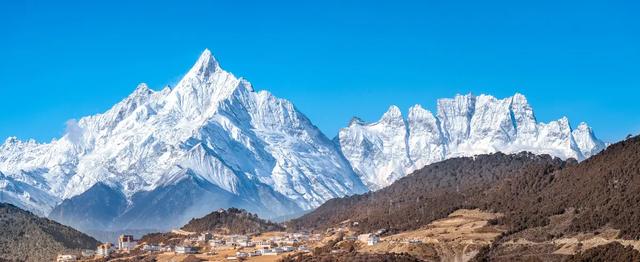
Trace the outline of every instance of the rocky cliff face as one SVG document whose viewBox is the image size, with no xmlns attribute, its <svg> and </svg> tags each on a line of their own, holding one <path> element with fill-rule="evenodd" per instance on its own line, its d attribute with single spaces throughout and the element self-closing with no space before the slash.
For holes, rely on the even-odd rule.
<svg viewBox="0 0 640 262">
<path fill-rule="evenodd" d="M 572 158 L 583 160 L 603 150 L 606 145 L 595 136 L 591 128 L 582 122 L 574 131 L 566 117 L 547 123 L 538 123 L 532 108 L 522 94 L 516 94 L 511 97 L 500 99 L 486 95 L 458 95 L 454 98 L 438 100 L 437 113 L 434 114 L 418 105 L 411 107 L 407 117 L 403 117 L 398 107 L 393 106 L 375 123 L 364 123 L 360 120 L 351 121 L 348 127 L 341 129 L 336 140 L 345 156 L 370 189 L 375 190 L 388 185 L 399 178 L 428 164 L 454 157 L 475 155 L 496 152 L 513 153 L 528 151 L 537 154 L 548 154 L 565 159 Z"/>
</svg>

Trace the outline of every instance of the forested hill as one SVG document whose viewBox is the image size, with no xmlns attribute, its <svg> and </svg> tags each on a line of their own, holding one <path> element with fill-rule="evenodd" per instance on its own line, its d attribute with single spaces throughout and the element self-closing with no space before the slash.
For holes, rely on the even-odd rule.
<svg viewBox="0 0 640 262">
<path fill-rule="evenodd" d="M 432 164 L 409 175 L 378 191 L 360 195 L 330 200 L 312 212 L 289 222 L 289 226 L 294 229 L 322 229 L 333 226 L 345 220 L 358 221 L 358 230 L 365 232 L 370 232 L 383 228 L 387 229 L 391 232 L 399 232 L 418 228 L 434 220 L 445 217 L 450 213 L 459 208 L 479 206 L 483 195 L 490 189 L 502 181 L 521 176 L 542 176 L 562 168 L 567 165 L 574 165 L 575 161 L 564 162 L 558 158 L 553 158 L 547 155 L 539 156 L 528 153 L 508 155 L 498 153 L 473 157 L 455 158 Z"/>
<path fill-rule="evenodd" d="M 201 218 L 196 218 L 191 220 L 181 228 L 184 230 L 194 232 L 202 232 L 209 231 L 224 232 L 228 234 L 242 234 L 259 233 L 269 231 L 279 231 L 285 229 L 280 225 L 260 218 L 255 214 L 253 214 L 241 209 L 233 208 L 215 211 Z"/>
<path fill-rule="evenodd" d="M 552 240 L 583 236 L 596 238 L 601 232 L 614 232 L 606 236 L 609 241 L 640 240 L 640 234 L 640 183 L 640 137 L 633 137 L 610 146 L 602 152 L 580 163 L 573 160 L 564 161 L 546 156 L 537 156 L 526 153 L 513 155 L 495 154 L 466 158 L 451 159 L 427 166 L 381 190 L 367 194 L 331 200 L 307 215 L 289 222 L 291 229 L 324 229 L 348 220 L 358 222 L 357 231 L 370 232 L 384 228 L 393 233 L 419 228 L 460 208 L 478 208 L 482 210 L 505 214 L 502 218 L 494 222 L 507 228 L 507 232 L 489 249 L 480 253 L 481 259 L 493 260 L 526 254 L 537 257 L 544 255 L 555 256 L 552 252 L 543 254 L 533 252 L 531 248 L 514 249 L 502 244 L 523 239 L 550 247 Z M 609 252 L 603 248 L 598 249 L 597 254 Z"/>
<path fill-rule="evenodd" d="M 57 254 L 62 253 L 78 253 L 83 249 L 95 249 L 99 243 L 95 239 L 80 232 L 72 228 L 48 219 L 39 217 L 31 213 L 10 204 L 0 203 L 0 260 L 19 261 L 54 261 Z"/>
</svg>

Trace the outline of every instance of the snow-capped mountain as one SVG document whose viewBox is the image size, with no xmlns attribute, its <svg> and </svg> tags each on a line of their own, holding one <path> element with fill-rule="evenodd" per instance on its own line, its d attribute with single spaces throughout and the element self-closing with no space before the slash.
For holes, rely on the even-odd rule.
<svg viewBox="0 0 640 262">
<path fill-rule="evenodd" d="M 330 140 L 287 100 L 278 98 L 266 91 L 255 91 L 249 82 L 222 69 L 210 52 L 205 50 L 195 64 L 175 87 L 154 91 L 142 83 L 126 98 L 103 113 L 68 122 L 67 132 L 59 139 L 46 143 L 8 138 L 0 147 L 0 202 L 8 202 L 88 232 L 128 229 L 165 229 L 181 225 L 193 217 L 201 216 L 219 208 L 240 207 L 268 218 L 282 217 L 315 208 L 329 199 L 378 189 L 425 165 L 453 157 L 501 151 L 507 153 L 525 151 L 581 160 L 601 151 L 606 146 L 584 122 L 573 131 L 566 118 L 548 123 L 538 123 L 525 97 L 519 94 L 503 99 L 482 95 L 477 97 L 469 95 L 439 100 L 436 116 L 418 105 L 411 108 L 406 119 L 394 105 L 377 122 L 368 124 L 357 118 L 340 131 L 335 143 Z"/>
<path fill-rule="evenodd" d="M 316 207 L 331 198 L 365 192 L 367 188 L 353 171 L 337 147 L 288 101 L 275 97 L 267 91 L 255 91 L 249 82 L 222 69 L 209 50 L 205 50 L 195 64 L 175 87 L 154 91 L 141 83 L 133 93 L 104 113 L 69 122 L 67 132 L 62 138 L 43 144 L 9 138 L 0 148 L 0 201 L 9 202 L 38 213 L 84 229 L 137 228 L 166 228 L 179 225 L 194 216 L 204 215 L 217 208 L 234 206 L 247 209 L 266 217 L 277 217 Z M 80 211 L 97 210 L 92 213 Z"/>
<path fill-rule="evenodd" d="M 366 123 L 355 117 L 346 128 L 341 129 L 335 140 L 355 171 L 370 189 L 375 190 L 388 185 L 399 178 L 415 170 L 431 163 L 458 156 L 469 156 L 500 151 L 506 153 L 513 153 L 527 151 L 539 154 L 548 154 L 565 159 L 572 158 L 583 160 L 603 150 L 607 146 L 593 134 L 593 130 L 583 122 L 573 131 L 566 117 L 547 123 L 538 123 L 531 107 L 524 96 L 519 94 L 501 100 L 487 95 L 474 96 L 470 95 L 456 95 L 454 99 L 439 99 L 437 105 L 437 116 L 418 105 L 410 107 L 407 119 L 403 117 L 398 107 L 392 106 L 376 123 Z"/>
</svg>

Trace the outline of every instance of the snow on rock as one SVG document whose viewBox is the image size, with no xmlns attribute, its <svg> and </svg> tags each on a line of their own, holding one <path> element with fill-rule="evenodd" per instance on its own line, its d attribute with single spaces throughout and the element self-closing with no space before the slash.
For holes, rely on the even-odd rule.
<svg viewBox="0 0 640 262">
<path fill-rule="evenodd" d="M 593 134 L 592 129 L 582 122 L 574 131 L 566 117 L 547 123 L 538 123 L 531 107 L 523 95 L 517 93 L 513 96 L 501 100 L 489 95 L 474 96 L 469 94 L 437 100 L 437 116 L 418 105 L 411 107 L 406 122 L 402 117 L 399 109 L 393 105 L 377 122 L 368 124 L 357 118 L 339 132 L 337 141 L 344 155 L 367 186 L 373 190 L 387 186 L 402 176 L 426 165 L 452 157 L 469 156 L 500 151 L 506 153 L 528 151 L 538 154 L 548 154 L 565 159 L 572 158 L 583 160 L 603 150 L 607 146 Z"/>
<path fill-rule="evenodd" d="M 580 150 L 582 154 L 586 159 L 596 154 L 606 148 L 607 145 L 601 140 L 597 139 L 591 127 L 588 126 L 585 122 L 581 122 L 576 129 L 572 131 L 572 135 L 577 146 Z"/>
<path fill-rule="evenodd" d="M 133 93 L 104 113 L 85 117 L 76 122 L 63 137 L 50 143 L 41 144 L 31 141 L 23 142 L 11 137 L 0 147 L 0 192 L 6 196 L 3 201 L 13 202 L 45 216 L 61 201 L 81 194 L 99 182 L 120 191 L 128 198 L 140 192 L 151 192 L 160 187 L 165 188 L 188 178 L 201 184 L 223 190 L 238 198 L 236 202 L 255 203 L 260 214 L 267 217 L 283 216 L 288 211 L 280 209 L 264 210 L 275 201 L 289 201 L 300 210 L 314 208 L 331 198 L 366 192 L 367 188 L 353 171 L 339 149 L 287 100 L 277 98 L 265 91 L 256 92 L 249 82 L 223 70 L 209 50 L 205 50 L 194 65 L 174 88 L 166 88 L 155 92 L 141 83 Z M 26 197 L 19 192 L 26 192 L 32 197 Z M 205 199 L 201 201 L 217 201 L 214 199 Z"/>
<path fill-rule="evenodd" d="M 356 173 L 360 174 L 362 179 L 369 188 L 375 188 L 375 185 L 382 184 L 389 184 L 398 178 L 404 176 L 406 170 L 412 168 L 413 164 L 408 155 L 408 148 L 406 142 L 407 131 L 405 121 L 402 116 L 399 108 L 395 106 L 391 106 L 378 122 L 367 125 L 363 125 L 358 121 L 352 121 L 349 128 L 341 130 L 338 136 L 340 141 L 348 140 L 352 143 L 344 144 L 341 143 L 341 148 L 345 156 L 349 155 L 352 166 Z"/>
</svg>

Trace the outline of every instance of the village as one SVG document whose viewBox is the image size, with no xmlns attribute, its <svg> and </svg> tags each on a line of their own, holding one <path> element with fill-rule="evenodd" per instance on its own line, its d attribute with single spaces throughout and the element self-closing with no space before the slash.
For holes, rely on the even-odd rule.
<svg viewBox="0 0 640 262">
<path fill-rule="evenodd" d="M 347 252 L 370 253 L 405 252 L 424 260 L 448 259 L 461 261 L 470 258 L 482 247 L 490 244 L 506 230 L 502 226 L 491 224 L 491 220 L 499 218 L 502 214 L 485 212 L 477 209 L 471 210 L 461 209 L 451 213 L 448 217 L 437 220 L 419 229 L 391 234 L 385 229 L 380 229 L 370 233 L 358 234 L 358 222 L 346 220 L 334 227 L 318 232 L 290 232 L 274 231 L 252 234 L 226 234 L 219 231 L 191 232 L 179 229 L 175 229 L 168 233 L 157 233 L 152 237 L 147 237 L 137 240 L 131 235 L 121 235 L 116 244 L 104 243 L 98 246 L 96 250 L 85 250 L 79 256 L 67 254 L 57 256 L 59 262 L 78 261 L 158 261 L 162 262 L 201 261 L 278 261 L 286 256 L 307 255 L 316 255 L 320 253 L 342 253 Z"/>
<path fill-rule="evenodd" d="M 80 255 L 66 254 L 60 254 L 57 258 L 57 262 L 86 261 L 125 261 L 147 257 L 152 257 L 156 260 L 148 261 L 183 261 L 188 258 L 192 261 L 276 261 L 286 255 L 305 253 L 312 253 L 314 248 L 323 246 L 328 240 L 333 239 L 338 235 L 343 239 L 349 241 L 357 241 L 363 246 L 373 246 L 380 242 L 379 234 L 384 233 L 384 229 L 374 233 L 356 235 L 351 233 L 348 228 L 342 227 L 338 228 L 331 228 L 322 233 L 313 234 L 305 232 L 292 233 L 284 232 L 269 232 L 258 234 L 250 234 L 242 235 L 238 234 L 228 235 L 210 232 L 197 233 L 174 229 L 168 235 L 173 236 L 165 241 L 154 243 L 134 239 L 133 235 L 121 235 L 116 244 L 108 243 L 101 244 L 94 250 L 83 250 Z"/>
</svg>

